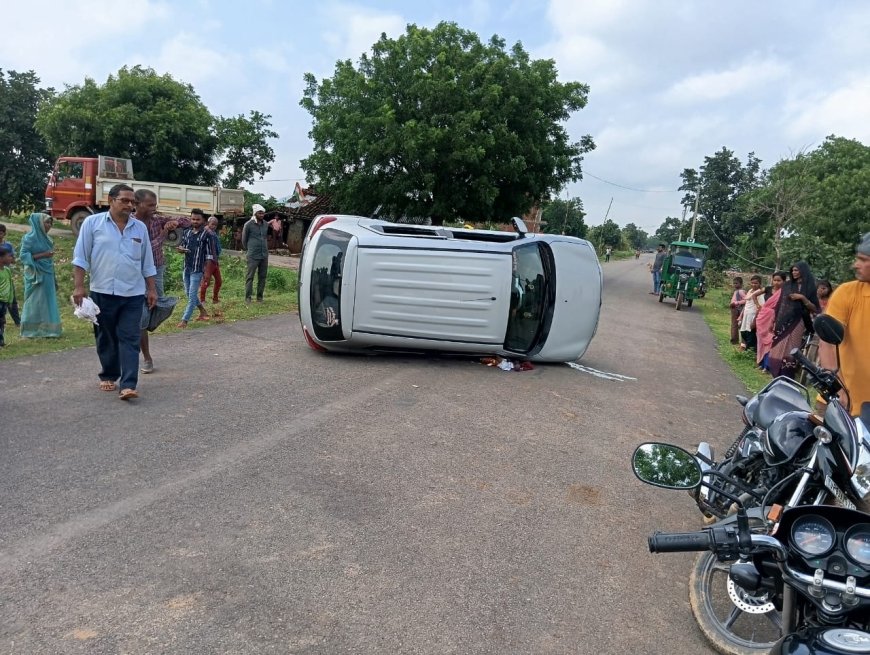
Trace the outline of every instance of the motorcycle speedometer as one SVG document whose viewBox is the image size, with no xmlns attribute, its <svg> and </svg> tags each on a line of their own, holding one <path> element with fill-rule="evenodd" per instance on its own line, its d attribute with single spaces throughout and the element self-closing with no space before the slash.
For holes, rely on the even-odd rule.
<svg viewBox="0 0 870 655">
<path fill-rule="evenodd" d="M 846 551 L 851 559 L 858 564 L 864 566 L 870 566 L 870 524 L 858 524 L 849 529 L 845 536 Z"/>
<path fill-rule="evenodd" d="M 816 515 L 807 515 L 796 521 L 791 530 L 792 544 L 802 555 L 813 558 L 823 556 L 833 548 L 836 536 L 833 526 L 828 520 Z"/>
</svg>

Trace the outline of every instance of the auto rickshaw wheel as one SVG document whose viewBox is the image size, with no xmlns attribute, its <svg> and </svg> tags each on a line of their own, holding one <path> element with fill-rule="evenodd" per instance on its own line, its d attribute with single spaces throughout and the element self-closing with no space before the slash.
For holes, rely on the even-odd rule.
<svg viewBox="0 0 870 655">
<path fill-rule="evenodd" d="M 661 303 L 662 303 L 665 297 L 665 296 L 664 292 L 660 292 L 658 301 Z"/>
<path fill-rule="evenodd" d="M 677 294 L 676 299 L 676 303 L 675 307 L 677 311 L 681 310 L 684 299 L 684 292 L 680 290 Z"/>
<path fill-rule="evenodd" d="M 687 307 L 691 308 L 693 304 L 693 299 L 688 299 L 686 302 Z"/>
</svg>

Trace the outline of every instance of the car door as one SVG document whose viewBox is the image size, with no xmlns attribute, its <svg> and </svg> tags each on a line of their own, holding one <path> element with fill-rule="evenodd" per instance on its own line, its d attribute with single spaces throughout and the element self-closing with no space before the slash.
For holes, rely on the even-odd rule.
<svg viewBox="0 0 870 655">
<path fill-rule="evenodd" d="M 393 336 L 398 338 L 500 345 L 504 338 L 510 295 L 511 257 L 509 252 L 418 248 L 370 247 L 361 246 L 358 251 L 357 279 L 353 319 L 353 332 Z"/>
</svg>

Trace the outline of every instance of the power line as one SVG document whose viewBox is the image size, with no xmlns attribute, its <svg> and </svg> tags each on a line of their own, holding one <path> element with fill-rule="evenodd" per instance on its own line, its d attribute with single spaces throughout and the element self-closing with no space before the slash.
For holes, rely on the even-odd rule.
<svg viewBox="0 0 870 655">
<path fill-rule="evenodd" d="M 713 227 L 704 215 L 700 214 L 701 218 L 708 226 L 713 235 L 727 251 L 739 259 L 751 264 L 756 267 L 775 272 L 777 268 L 763 265 L 748 259 L 739 254 L 732 249 L 718 236 Z"/>
<path fill-rule="evenodd" d="M 585 170 L 581 173 L 585 176 L 588 175 L 588 176 L 605 183 L 616 187 L 628 190 L 645 193 L 677 193 L 681 192 L 680 190 L 646 189 L 642 189 L 628 186 L 616 183 L 597 176 Z"/>
</svg>

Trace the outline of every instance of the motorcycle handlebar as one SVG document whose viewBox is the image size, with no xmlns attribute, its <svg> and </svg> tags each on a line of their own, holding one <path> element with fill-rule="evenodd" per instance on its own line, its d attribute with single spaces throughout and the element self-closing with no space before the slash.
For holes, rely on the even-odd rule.
<svg viewBox="0 0 870 655">
<path fill-rule="evenodd" d="M 649 552 L 654 553 L 679 552 L 701 551 L 711 550 L 715 543 L 709 531 L 699 531 L 701 532 L 683 533 L 665 533 L 657 532 L 648 538 Z"/>
<path fill-rule="evenodd" d="M 790 354 L 809 374 L 815 386 L 824 397 L 829 398 L 836 396 L 842 388 L 842 385 L 833 373 L 824 369 L 807 359 L 799 349 L 794 349 Z"/>
</svg>

